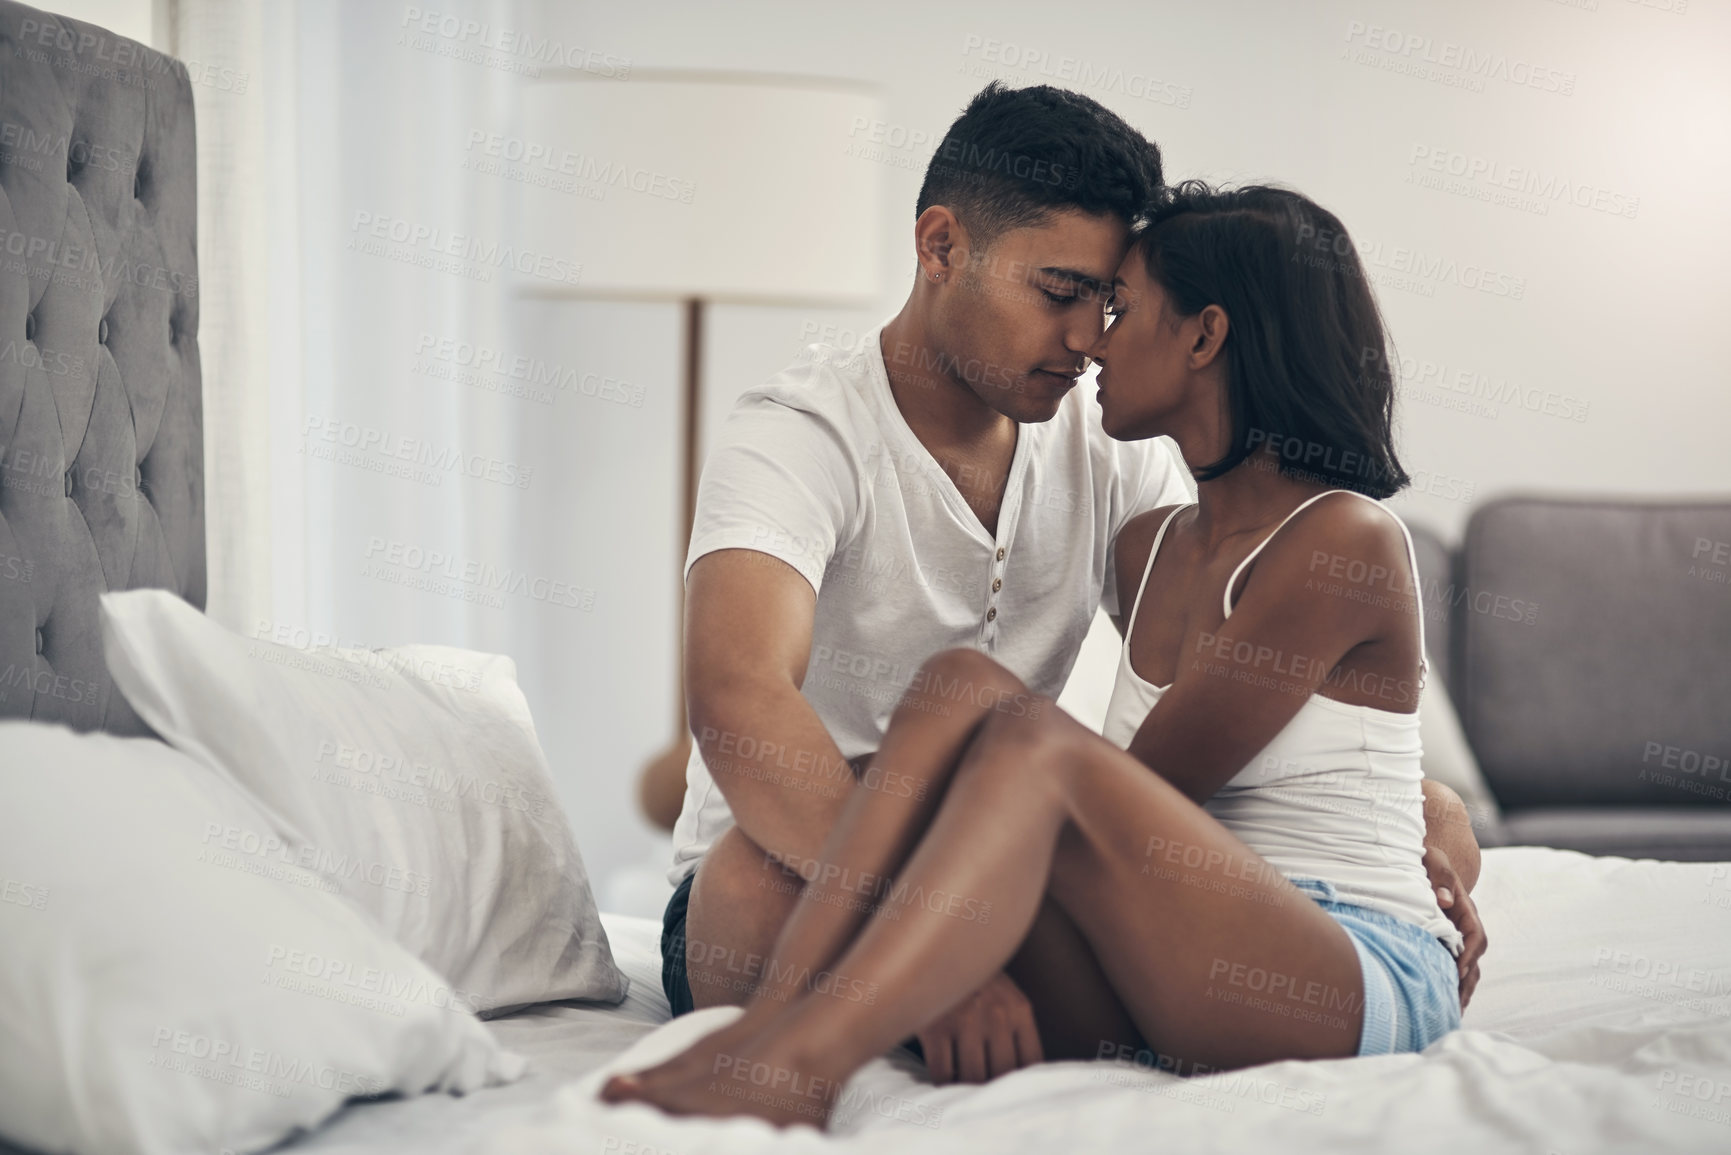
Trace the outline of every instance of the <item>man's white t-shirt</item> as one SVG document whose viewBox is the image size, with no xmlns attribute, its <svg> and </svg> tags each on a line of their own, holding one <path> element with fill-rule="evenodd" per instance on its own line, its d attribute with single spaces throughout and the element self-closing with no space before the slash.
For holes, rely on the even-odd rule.
<svg viewBox="0 0 1731 1155">
<path fill-rule="evenodd" d="M 685 571 L 708 552 L 732 548 L 754 550 L 782 560 L 806 577 L 817 593 L 812 646 L 802 692 L 847 760 L 877 749 L 893 709 L 923 662 L 939 650 L 968 646 L 994 657 L 1040 695 L 1058 696 L 1099 607 L 1118 612 L 1111 547 L 1124 522 L 1145 510 L 1192 501 L 1187 474 L 1169 441 L 1117 442 L 1103 432 L 1093 388 L 1084 381 L 1066 395 L 1052 421 L 1021 425 L 994 534 L 988 533 L 957 487 L 907 425 L 890 391 L 877 332 L 854 351 L 810 345 L 790 368 L 738 398 L 704 466 Z M 735 819 L 694 743 L 668 881 L 681 881 Z M 765 761 L 750 735 L 727 735 L 717 751 L 790 788 L 826 791 L 847 766 L 824 766 L 784 751 Z"/>
</svg>

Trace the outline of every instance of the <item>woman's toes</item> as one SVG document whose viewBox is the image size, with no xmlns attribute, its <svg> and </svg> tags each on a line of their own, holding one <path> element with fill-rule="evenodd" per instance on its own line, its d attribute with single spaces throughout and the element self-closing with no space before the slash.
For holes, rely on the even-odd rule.
<svg viewBox="0 0 1731 1155">
<path fill-rule="evenodd" d="M 617 1103 L 641 1098 L 646 1090 L 645 1083 L 638 1073 L 624 1073 L 611 1076 L 603 1086 L 600 1097 L 604 1102 Z"/>
</svg>

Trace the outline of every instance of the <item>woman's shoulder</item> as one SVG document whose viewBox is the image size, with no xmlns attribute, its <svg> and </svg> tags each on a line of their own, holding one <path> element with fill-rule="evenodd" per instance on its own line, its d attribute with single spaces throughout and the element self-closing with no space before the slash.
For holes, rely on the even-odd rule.
<svg viewBox="0 0 1731 1155">
<path fill-rule="evenodd" d="M 1175 511 L 1186 507 L 1176 503 L 1143 511 L 1126 521 L 1114 542 L 1114 564 L 1120 589 L 1133 588 L 1140 580 L 1159 529 Z"/>
<path fill-rule="evenodd" d="M 1382 502 L 1354 491 L 1329 491 L 1300 510 L 1269 540 L 1256 561 L 1256 568 L 1317 584 L 1338 583 L 1364 586 L 1366 594 L 1400 588 L 1412 577 L 1407 533 L 1403 521 Z"/>
</svg>

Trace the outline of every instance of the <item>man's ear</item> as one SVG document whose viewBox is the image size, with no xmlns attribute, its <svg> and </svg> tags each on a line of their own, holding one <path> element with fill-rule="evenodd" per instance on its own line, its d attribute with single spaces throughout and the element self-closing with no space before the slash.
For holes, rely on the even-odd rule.
<svg viewBox="0 0 1731 1155">
<path fill-rule="evenodd" d="M 1230 323 L 1227 313 L 1217 304 L 1209 304 L 1197 316 L 1199 322 L 1190 355 L 1191 369 L 1202 369 L 1215 361 L 1223 348 L 1229 331 Z"/>
<path fill-rule="evenodd" d="M 919 265 L 921 279 L 940 281 L 946 279 L 955 269 L 954 258 L 965 256 L 968 245 L 966 231 L 957 217 L 947 206 L 933 205 L 920 214 L 915 226 L 916 259 Z"/>
</svg>

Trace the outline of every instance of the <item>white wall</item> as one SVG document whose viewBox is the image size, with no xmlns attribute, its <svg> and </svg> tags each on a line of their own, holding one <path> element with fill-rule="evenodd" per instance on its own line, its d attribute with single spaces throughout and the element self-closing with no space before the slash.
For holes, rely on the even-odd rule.
<svg viewBox="0 0 1731 1155">
<path fill-rule="evenodd" d="M 931 143 L 990 74 L 1020 85 L 1061 70 L 1162 144 L 1171 176 L 1285 180 L 1338 211 L 1370 254 L 1397 345 L 1409 358 L 1586 406 L 1583 422 L 1506 405 L 1475 416 L 1408 387 L 1403 404 L 1404 454 L 1432 491 L 1397 499 L 1412 518 L 1457 535 L 1473 501 L 1512 489 L 1681 493 L 1731 489 L 1725 454 L 1726 264 L 1731 21 L 1726 4 L 1676 0 L 1468 0 L 1444 5 L 1378 0 L 1191 4 L 1130 0 L 1066 9 L 1050 4 L 847 4 L 447 0 L 440 13 L 648 67 L 693 67 L 815 74 L 879 84 L 895 140 L 922 132 L 926 143 L 858 159 L 859 180 L 883 183 L 886 283 L 878 307 L 859 311 L 716 307 L 707 334 L 708 424 L 815 335 L 856 333 L 894 312 L 908 289 L 911 209 Z M 495 280 L 423 267 L 424 249 L 355 250 L 357 211 L 498 241 L 511 230 L 509 182 L 464 167 L 472 130 L 519 132 L 522 52 L 469 49 L 407 28 L 416 6 L 305 0 L 272 11 L 278 63 L 252 77 L 290 193 L 270 193 L 272 267 L 272 324 L 295 354 L 272 360 L 272 600 L 278 619 L 370 644 L 436 640 L 514 655 L 585 857 L 608 906 L 652 912 L 667 840 L 636 815 L 635 775 L 669 737 L 674 708 L 679 318 L 672 305 L 527 302 Z M 308 417 L 364 425 L 534 468 L 526 489 L 458 476 L 423 485 L 306 456 Z M 593 590 L 586 612 L 522 596 L 483 606 L 362 573 L 380 536 Z M 641 405 L 564 392 L 546 404 L 427 374 L 426 336 L 470 342 L 624 382 Z M 1486 201 L 1483 181 L 1454 192 L 1424 187 L 1415 157 L 1459 154 L 1599 188 L 1633 217 L 1548 201 L 1542 214 Z M 1431 38 L 1417 56 L 1469 50 L 1503 71 L 1571 87 L 1567 95 L 1487 78 L 1476 91 L 1415 74 L 1411 57 L 1365 57 L 1370 25 Z M 1390 269 L 1414 252 L 1430 267 L 1400 281 Z M 1081 670 L 1097 694 L 1109 646 Z M 1462 286 L 1488 268 L 1503 296 Z M 201 197 L 246 195 L 207 183 Z"/>
<path fill-rule="evenodd" d="M 1401 412 L 1403 454 L 1425 490 L 1395 499 L 1403 514 L 1457 538 L 1474 501 L 1508 491 L 1682 493 L 1731 490 L 1724 436 L 1731 414 L 1725 367 L 1731 356 L 1726 269 L 1731 229 L 1723 201 L 1731 180 L 1731 5 L 1694 0 L 1474 0 L 1452 3 L 1243 0 L 1205 5 L 1137 0 L 1067 8 L 1051 4 L 773 3 L 623 5 L 545 0 L 522 9 L 523 26 L 649 67 L 709 67 L 843 76 L 882 84 L 891 125 L 936 136 L 991 74 L 1014 84 L 1042 82 L 1073 58 L 1104 81 L 1081 86 L 1161 144 L 1170 178 L 1282 180 L 1338 212 L 1366 252 L 1397 347 L 1417 375 L 1524 398 L 1582 421 L 1504 403 L 1471 411 L 1472 394 L 1405 384 Z M 733 308 L 714 315 L 708 350 L 711 422 L 736 392 L 779 368 L 813 325 L 858 329 L 895 311 L 908 288 L 908 226 L 929 144 L 859 161 L 861 179 L 885 181 L 886 268 L 895 270 L 876 314 Z M 617 481 L 608 498 L 632 503 L 642 528 L 621 540 L 607 565 L 640 578 L 643 641 L 608 672 L 659 702 L 670 683 L 670 638 L 658 626 L 676 559 L 659 468 L 673 426 L 638 423 L 644 467 Z M 1422 186 L 1432 155 L 1446 167 L 1493 161 L 1504 178 L 1513 166 L 1601 192 L 1600 209 L 1529 196 L 1543 211 L 1488 200 L 1497 190 L 1481 179 L 1452 192 Z M 648 730 L 626 737 L 613 698 L 556 693 L 572 710 L 568 725 L 602 740 L 608 758 L 659 748 L 662 711 L 646 710 Z M 645 334 L 596 323 L 600 307 L 565 305 L 524 322 L 596 333 L 585 354 L 663 364 L 663 348 L 628 348 Z M 1414 76 L 1424 58 L 1470 52 L 1498 71 L 1477 78 L 1457 67 Z M 1096 639 L 1081 674 L 1096 694 L 1110 650 Z M 611 832 L 605 844 L 583 842 L 599 874 L 623 839 Z M 1428 36 L 1415 53 L 1367 53 L 1371 36 L 1384 50 Z M 589 677 L 574 668 L 546 674 L 575 689 Z M 587 772 L 606 779 L 635 767 L 610 761 Z M 1488 268 L 1492 293 L 1465 287 Z M 598 429 L 577 444 L 595 447 L 612 432 Z M 1411 259 L 1428 265 L 1403 277 L 1395 271 Z M 597 498 L 573 489 L 573 510 Z M 666 309 L 660 339 L 677 332 Z"/>
</svg>

